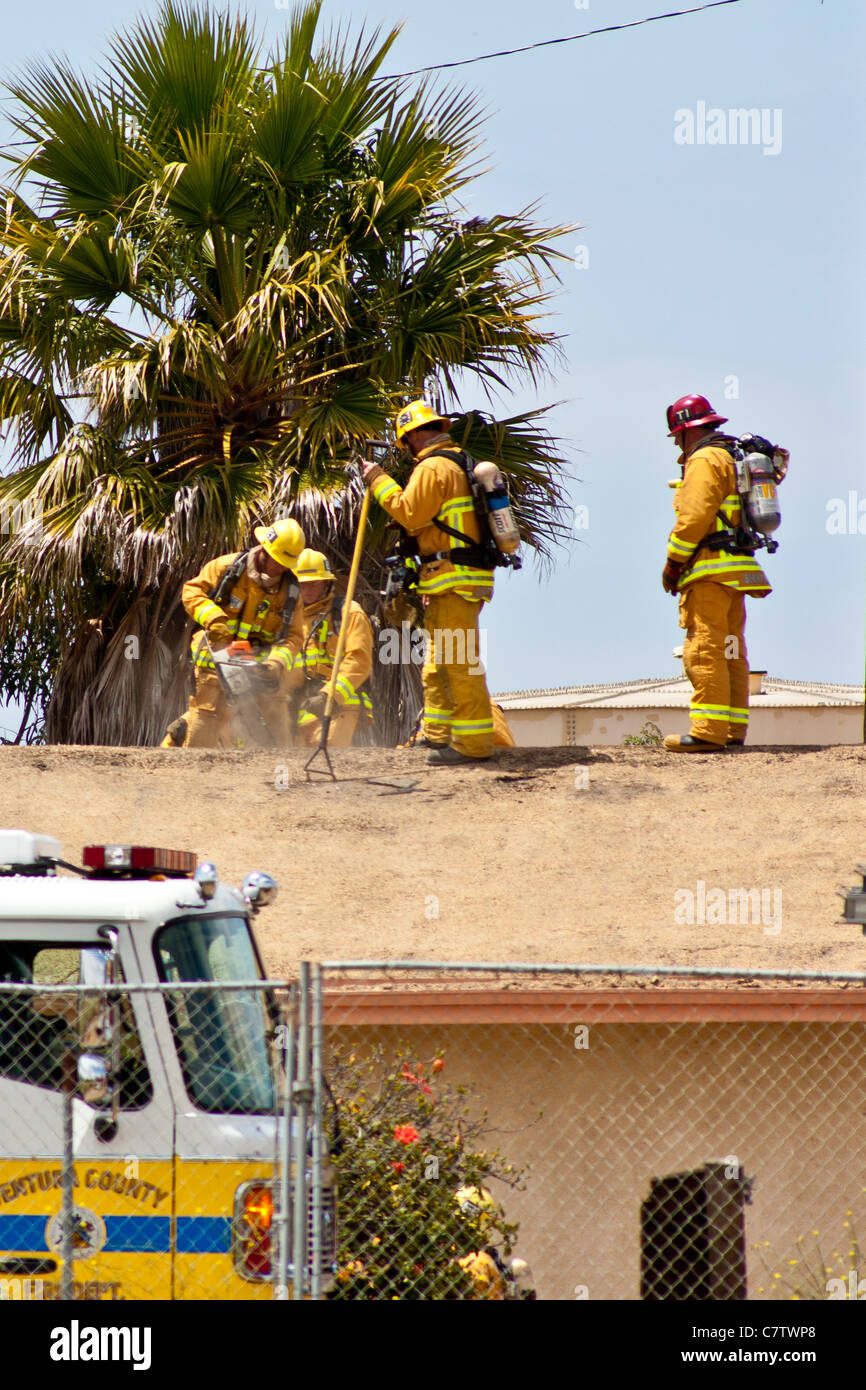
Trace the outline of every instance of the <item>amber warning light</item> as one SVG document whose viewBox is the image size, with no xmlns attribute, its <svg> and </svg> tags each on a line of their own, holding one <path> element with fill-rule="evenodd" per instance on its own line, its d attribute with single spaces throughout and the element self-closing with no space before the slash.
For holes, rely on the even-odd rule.
<svg viewBox="0 0 866 1390">
<path fill-rule="evenodd" d="M 272 1273 L 271 1234 L 274 1216 L 274 1203 L 272 1187 L 265 1183 L 250 1182 L 241 1186 L 235 1196 L 234 1245 L 234 1265 L 241 1277 L 253 1281 L 268 1279 Z"/>
<path fill-rule="evenodd" d="M 108 876 L 130 877 L 137 876 L 160 875 L 170 877 L 188 877 L 196 870 L 196 855 L 189 851 L 143 846 L 97 845 L 84 847 L 83 864 L 95 877 Z"/>
</svg>

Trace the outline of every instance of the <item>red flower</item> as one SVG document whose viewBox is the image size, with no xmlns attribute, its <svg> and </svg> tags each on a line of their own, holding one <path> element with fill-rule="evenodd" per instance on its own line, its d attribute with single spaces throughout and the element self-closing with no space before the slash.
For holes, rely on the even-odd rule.
<svg viewBox="0 0 866 1390">
<path fill-rule="evenodd" d="M 419 1134 L 416 1128 L 410 1125 L 401 1125 L 394 1128 L 394 1139 L 402 1144 L 407 1145 L 416 1141 L 419 1139 Z"/>
<path fill-rule="evenodd" d="M 432 1064 L 432 1070 L 435 1074 L 441 1072 L 445 1064 L 443 1058 L 437 1057 Z"/>
<path fill-rule="evenodd" d="M 395 1172 L 399 1174 L 403 1172 L 405 1165 L 401 1162 L 394 1161 L 391 1165 Z"/>
<path fill-rule="evenodd" d="M 429 1095 L 433 1094 L 431 1087 L 422 1081 L 419 1076 L 414 1074 L 404 1066 L 404 1068 L 400 1075 L 400 1079 L 415 1086 L 419 1087 L 422 1093 Z"/>
</svg>

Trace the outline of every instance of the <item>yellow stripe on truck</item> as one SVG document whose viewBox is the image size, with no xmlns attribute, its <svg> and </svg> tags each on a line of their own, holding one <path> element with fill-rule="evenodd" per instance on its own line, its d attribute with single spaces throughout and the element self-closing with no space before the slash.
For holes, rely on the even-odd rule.
<svg viewBox="0 0 866 1390">
<path fill-rule="evenodd" d="M 77 1298 L 105 1301 L 172 1298 L 172 1161 L 117 1159 L 83 1160 L 75 1164 L 74 1198 L 76 1218 L 73 1294 Z M 62 1200 L 62 1170 L 58 1160 L 7 1159 L 0 1162 L 0 1258 L 52 1258 L 57 1268 L 40 1276 L 30 1294 L 50 1301 L 61 1297 L 60 1219 Z"/>
</svg>

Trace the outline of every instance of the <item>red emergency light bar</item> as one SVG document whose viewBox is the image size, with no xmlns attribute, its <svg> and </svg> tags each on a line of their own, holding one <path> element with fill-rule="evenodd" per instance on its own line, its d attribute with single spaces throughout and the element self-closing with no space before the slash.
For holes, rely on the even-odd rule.
<svg viewBox="0 0 866 1390">
<path fill-rule="evenodd" d="M 130 877 L 162 874 L 167 877 L 189 877 L 194 873 L 196 866 L 196 856 L 193 852 L 144 846 L 104 845 L 94 845 L 83 848 L 83 864 L 96 877 L 108 876 Z"/>
</svg>

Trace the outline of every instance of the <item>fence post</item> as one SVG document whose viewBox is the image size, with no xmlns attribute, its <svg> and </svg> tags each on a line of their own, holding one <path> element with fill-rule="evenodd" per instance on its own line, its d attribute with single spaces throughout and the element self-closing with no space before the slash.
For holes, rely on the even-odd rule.
<svg viewBox="0 0 866 1390">
<path fill-rule="evenodd" d="M 74 1205 L 73 1096 L 76 1075 L 76 1060 L 74 1051 L 69 1047 L 64 1054 L 61 1106 L 62 1132 L 62 1154 L 61 1255 L 62 1260 L 61 1297 L 63 1301 L 71 1301 L 73 1297 L 73 1239 Z"/>
<path fill-rule="evenodd" d="M 277 1233 L 278 1258 L 277 1263 L 277 1288 L 285 1291 L 284 1297 L 288 1297 L 288 1273 L 291 1249 L 291 1173 L 292 1153 L 291 1142 L 295 1056 L 295 1029 L 296 985 L 291 985 L 286 1018 L 286 1044 L 281 1102 L 277 1107 L 280 1116 L 279 1133 L 279 1211 Z"/>
<path fill-rule="evenodd" d="M 310 1071 L 310 962 L 301 962 L 299 976 L 299 1005 L 297 1079 L 293 1087 L 297 1108 L 295 1155 L 293 1255 L 293 1286 L 295 1299 L 302 1299 L 304 1295 L 304 1271 L 307 1255 L 307 1144 L 311 1098 Z"/>
<path fill-rule="evenodd" d="M 311 1169 L 312 1229 L 311 1256 L 311 1298 L 315 1301 L 321 1300 L 322 1243 L 322 1170 L 324 1139 L 323 1129 L 322 1058 L 323 1001 L 322 996 L 322 969 L 320 964 L 314 964 L 312 976 L 312 1074 L 313 1096 L 313 1149 Z"/>
</svg>

